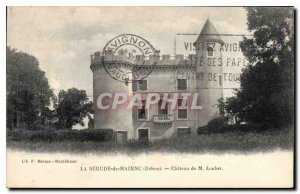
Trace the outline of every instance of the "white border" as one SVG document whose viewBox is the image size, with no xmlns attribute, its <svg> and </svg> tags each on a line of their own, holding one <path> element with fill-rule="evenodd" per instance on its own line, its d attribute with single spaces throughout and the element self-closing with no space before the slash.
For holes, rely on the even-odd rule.
<svg viewBox="0 0 300 194">
<path fill-rule="evenodd" d="M 296 10 L 300 8 L 298 0 L 276 0 L 268 1 L 254 0 L 250 1 L 230 0 L 225 1 L 223 0 L 206 1 L 190 0 L 163 0 L 165 1 L 157 0 L 147 1 L 129 0 L 125 1 L 117 0 L 104 1 L 100 2 L 96 0 L 81 0 L 83 1 L 67 0 L 62 1 L 60 0 L 26 0 L 28 1 L 20 0 L 4 0 L 0 2 L 0 26 L 2 26 L 0 29 L 1 52 L 2 58 L 0 66 L 0 74 L 3 80 L 0 85 L 0 88 L 2 92 L 0 103 L 1 109 L 1 118 L 2 129 L 5 130 L 6 114 L 6 78 L 6 63 L 4 59 L 6 59 L 6 6 L 97 6 L 135 6 L 144 6 L 148 5 L 155 6 L 234 6 L 272 6 L 296 6 Z M 6 166 L 6 137 L 3 130 L 2 132 L 1 141 L 2 160 L 0 160 L 2 170 L 0 182 L 1 184 L 1 193 L 8 193 L 9 191 L 6 187 Z M 58 194 L 63 193 L 74 193 L 74 190 L 55 190 L 46 192 Z M 248 193 L 264 193 L 268 192 L 273 193 L 273 190 L 249 190 Z M 223 191 L 213 191 L 215 190 L 206 191 L 202 190 L 203 193 L 218 193 Z M 120 193 L 123 191 L 101 191 L 104 193 Z M 290 190 L 284 191 L 282 189 L 281 193 L 290 193 Z M 299 82 L 296 85 L 298 91 L 300 89 Z M 42 190 L 36 190 L 35 193 L 42 193 Z M 296 119 L 300 121 L 300 114 L 298 114 Z M 31 190 L 22 190 L 30 194 Z M 162 191 L 153 191 L 157 193 L 166 193 Z M 299 26 L 299 19 L 296 20 L 297 26 Z M 297 68 L 297 76 L 300 72 L 299 68 Z M 299 176 L 299 168 L 297 168 L 297 176 Z M 297 139 L 299 142 L 299 133 L 297 133 Z M 299 179 L 298 177 L 296 185 L 299 185 Z M 297 100 L 299 101 L 300 97 L 298 94 Z M 184 192 L 188 193 L 188 191 L 181 191 L 180 192 Z M 299 50 L 298 48 L 296 54 L 298 54 Z M 299 17 L 299 9 L 297 14 Z M 297 37 L 297 44 L 299 40 Z M 238 193 L 243 190 L 239 190 Z M 153 192 L 152 190 L 147 192 Z"/>
<path fill-rule="evenodd" d="M 209 1 L 189 0 L 184 0 L 186 1 L 178 0 L 163 0 L 165 1 L 157 0 L 146 1 L 130 0 L 124 1 L 120 0 L 116 0 L 104 1 L 99 2 L 98 0 L 63 0 L 65 1 L 57 0 L 26 0 L 28 1 L 20 0 L 4 0 L 1 4 L 5 5 L 14 6 L 96 6 L 94 5 L 103 6 L 292 6 L 299 3 L 297 0 L 288 0 L 290 1 L 282 0 L 263 1 L 259 0 L 246 1 L 234 0 L 226 0 L 228 1 L 220 0 Z"/>
</svg>

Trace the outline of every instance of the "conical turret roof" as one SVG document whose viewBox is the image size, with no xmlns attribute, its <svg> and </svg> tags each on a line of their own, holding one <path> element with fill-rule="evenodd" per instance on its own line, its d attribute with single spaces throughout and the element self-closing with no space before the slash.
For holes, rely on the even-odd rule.
<svg viewBox="0 0 300 194">
<path fill-rule="evenodd" d="M 195 43 L 212 42 L 216 42 L 222 44 L 224 44 L 224 42 L 221 37 L 212 23 L 208 18 L 205 24 Z"/>
</svg>

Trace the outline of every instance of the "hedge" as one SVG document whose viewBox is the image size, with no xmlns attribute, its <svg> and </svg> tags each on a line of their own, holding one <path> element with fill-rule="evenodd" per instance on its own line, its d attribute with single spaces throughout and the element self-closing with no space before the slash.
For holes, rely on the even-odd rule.
<svg viewBox="0 0 300 194">
<path fill-rule="evenodd" d="M 223 124 L 221 125 L 215 125 L 214 127 L 210 126 L 207 125 L 202 127 L 198 127 L 198 131 L 197 129 L 198 134 L 203 134 L 222 133 L 226 133 L 233 132 L 237 133 L 242 132 L 257 132 L 269 129 L 261 124 L 237 124 L 231 125 L 227 124 Z"/>
<path fill-rule="evenodd" d="M 19 130 L 7 131 L 7 141 L 21 141 L 42 142 L 51 142 L 72 141 L 100 141 L 98 142 L 111 140 L 113 137 L 113 130 L 111 129 L 87 129 L 83 130 Z"/>
</svg>

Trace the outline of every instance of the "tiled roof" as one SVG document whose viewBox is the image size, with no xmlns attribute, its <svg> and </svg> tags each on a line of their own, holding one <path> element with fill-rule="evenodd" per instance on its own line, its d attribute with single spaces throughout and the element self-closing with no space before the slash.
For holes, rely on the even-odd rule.
<svg viewBox="0 0 300 194">
<path fill-rule="evenodd" d="M 208 18 L 204 26 L 195 43 L 210 42 L 217 42 L 221 44 L 225 43 L 224 42 L 221 37 L 212 23 Z"/>
</svg>

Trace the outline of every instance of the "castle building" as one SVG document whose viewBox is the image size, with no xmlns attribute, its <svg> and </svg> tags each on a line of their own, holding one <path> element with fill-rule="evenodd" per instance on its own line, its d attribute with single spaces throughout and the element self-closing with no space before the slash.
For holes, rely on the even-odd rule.
<svg viewBox="0 0 300 194">
<path fill-rule="evenodd" d="M 157 57 L 150 57 L 150 62 L 155 59 L 155 65 L 151 73 L 145 78 L 128 83 L 115 80 L 106 72 L 103 66 L 108 58 L 108 53 L 95 52 L 91 57 L 91 69 L 93 73 L 93 80 L 94 124 L 94 129 L 101 129 L 108 128 L 113 129 L 117 140 L 122 142 L 128 139 L 147 140 L 152 140 L 168 138 L 174 135 L 192 135 L 197 133 L 197 128 L 206 125 L 210 120 L 219 116 L 217 104 L 219 98 L 223 98 L 223 70 L 222 66 L 206 64 L 209 61 L 222 59 L 222 52 L 221 45 L 224 43 L 211 21 L 208 19 L 195 42 L 196 53 L 185 58 L 183 55 L 175 55 L 173 59 L 168 55 L 164 55 Z M 99 108 L 99 95 L 115 92 L 124 93 L 131 97 L 137 94 L 141 95 L 142 106 L 131 109 L 127 109 L 128 103 L 120 104 L 117 109 L 103 109 Z M 157 103 L 146 109 L 145 101 L 149 93 L 155 93 L 161 96 Z M 195 109 L 188 108 L 191 106 L 182 106 L 182 103 L 191 104 L 195 100 L 184 100 L 181 94 L 187 93 L 191 96 L 197 96 L 196 103 L 201 108 Z M 167 99 L 172 99 L 178 93 L 177 106 L 172 110 L 171 103 Z M 112 103 L 112 99 L 106 99 L 107 104 Z M 123 53 L 118 53 L 120 59 Z M 167 98 L 163 97 L 167 94 Z M 165 103 L 165 106 L 160 106 Z M 142 68 L 148 68 L 143 66 Z"/>
</svg>

